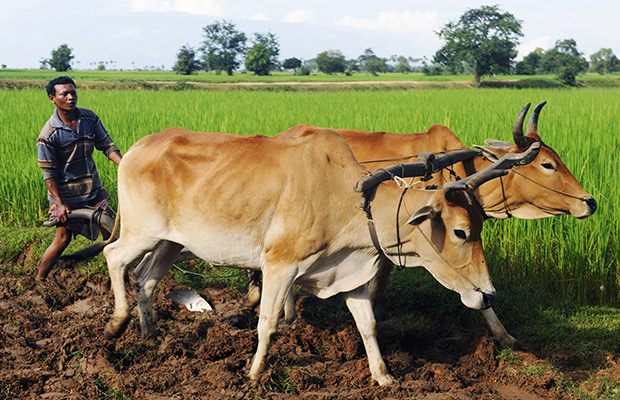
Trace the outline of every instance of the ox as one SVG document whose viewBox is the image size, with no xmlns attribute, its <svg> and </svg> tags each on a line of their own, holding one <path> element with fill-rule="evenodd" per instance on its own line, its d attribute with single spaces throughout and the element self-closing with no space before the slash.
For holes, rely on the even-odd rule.
<svg viewBox="0 0 620 400">
<path fill-rule="evenodd" d="M 496 160 L 506 154 L 519 154 L 530 148 L 533 143 L 541 143 L 540 153 L 534 162 L 512 169 L 508 175 L 478 188 L 473 194 L 484 211 L 485 217 L 500 218 L 516 217 L 522 219 L 536 219 L 566 214 L 579 218 L 588 217 L 596 211 L 597 203 L 591 195 L 586 193 L 552 148 L 545 144 L 537 133 L 539 113 L 547 102 L 543 101 L 537 105 L 531 115 L 527 128 L 527 136 L 523 132 L 523 123 L 531 103 L 526 104 L 516 118 L 513 129 L 514 143 L 492 140 L 486 140 L 487 146 L 474 146 L 483 152 L 484 156 L 455 165 L 453 171 L 459 177 L 468 176 L 487 167 Z M 366 164 L 371 170 L 383 168 L 399 160 L 405 159 L 422 152 L 446 152 L 467 148 L 450 129 L 442 125 L 433 125 L 427 132 L 406 134 L 383 132 L 372 132 L 344 129 L 335 129 L 348 143 L 356 158 L 361 162 L 377 160 Z M 393 266 L 390 260 L 384 259 L 370 285 L 371 297 L 374 304 L 383 295 Z M 505 329 L 491 308 L 482 312 L 495 338 L 504 344 L 512 345 L 517 342 Z M 301 124 L 275 136 L 279 138 L 286 138 L 310 136 L 328 129 Z M 292 320 L 295 314 L 293 300 L 289 298 L 285 307 L 286 320 Z M 442 184 L 452 177 L 444 170 L 428 183 Z M 258 277 L 251 276 L 249 293 L 257 292 Z"/>
<path fill-rule="evenodd" d="M 263 289 L 258 327 L 258 345 L 248 375 L 253 379 L 263 370 L 271 335 L 275 333 L 285 298 L 296 282 L 321 299 L 342 293 L 363 340 L 372 376 L 381 386 L 393 382 L 382 359 L 376 339 L 375 322 L 367 284 L 377 271 L 379 259 L 400 260 L 407 267 L 424 266 L 444 286 L 457 292 L 465 306 L 476 309 L 489 308 L 495 297 L 495 290 L 490 280 L 481 245 L 482 214 L 472 200 L 473 190 L 486 181 L 503 174 L 515 162 L 529 162 L 537 153 L 533 150 L 519 157 L 503 158 L 486 170 L 439 190 L 410 190 L 401 199 L 401 190 L 394 186 L 377 183 L 374 175 L 368 184 L 368 170 L 359 164 L 341 135 L 328 131 L 299 139 L 276 139 L 259 136 L 245 137 L 227 134 L 200 133 L 173 128 L 141 138 L 125 155 L 118 169 L 119 216 L 122 221 L 119 238 L 104 248 L 115 299 L 115 310 L 105 329 L 107 338 L 120 337 L 130 319 L 124 283 L 125 270 L 130 263 L 142 259 L 134 273 L 143 338 L 156 336 L 152 312 L 152 292 L 184 246 L 195 255 L 215 265 L 231 265 L 263 272 Z M 356 181 L 358 190 L 363 191 L 365 213 L 359 209 L 360 195 L 352 189 Z M 407 214 L 397 215 L 399 200 Z"/>
</svg>

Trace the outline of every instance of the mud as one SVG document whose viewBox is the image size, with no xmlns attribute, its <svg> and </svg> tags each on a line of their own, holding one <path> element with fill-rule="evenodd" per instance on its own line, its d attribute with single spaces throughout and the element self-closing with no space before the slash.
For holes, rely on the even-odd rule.
<svg viewBox="0 0 620 400">
<path fill-rule="evenodd" d="M 154 304 L 157 316 L 158 340 L 150 343 L 140 339 L 139 322 L 134 316 L 126 333 L 118 340 L 104 340 L 103 329 L 112 311 L 113 299 L 106 274 L 81 275 L 69 268 L 54 270 L 48 282 L 36 284 L 32 275 L 3 274 L 0 292 L 0 399 L 9 399 L 324 399 L 569 399 L 574 398 L 560 387 L 562 376 L 556 371 L 529 373 L 525 367 L 538 365 L 541 360 L 528 351 L 515 351 L 509 361 L 497 356 L 499 350 L 483 325 L 457 329 L 444 327 L 449 316 L 427 312 L 421 324 L 411 324 L 408 316 L 392 312 L 389 318 L 378 317 L 377 329 L 382 353 L 396 384 L 381 388 L 371 379 L 362 342 L 352 319 L 339 298 L 320 300 L 310 296 L 298 295 L 297 306 L 299 317 L 293 324 L 281 326 L 270 347 L 267 369 L 256 382 L 246 378 L 249 362 L 257 345 L 256 328 L 259 309 L 243 306 L 243 294 L 219 284 L 210 284 L 199 293 L 214 306 L 215 311 L 199 313 L 174 304 L 164 296 L 181 285 L 168 275 L 156 289 Z M 618 364 L 607 372 L 618 379 Z M 130 300 L 135 307 L 135 299 L 130 289 Z"/>
</svg>

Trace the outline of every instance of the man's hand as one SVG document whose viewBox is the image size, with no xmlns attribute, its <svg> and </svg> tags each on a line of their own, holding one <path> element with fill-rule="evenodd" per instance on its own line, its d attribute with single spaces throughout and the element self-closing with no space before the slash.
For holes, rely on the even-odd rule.
<svg viewBox="0 0 620 400">
<path fill-rule="evenodd" d="M 58 221 L 62 223 L 66 222 L 68 219 L 68 214 L 71 212 L 68 206 L 67 206 L 63 203 L 56 203 L 57 217 Z"/>
<path fill-rule="evenodd" d="M 51 195 L 53 201 L 56 205 L 57 213 L 57 217 L 58 221 L 62 223 L 66 222 L 68 218 L 67 216 L 70 212 L 69 208 L 62 200 L 59 195 L 57 182 L 54 178 L 50 178 L 45 180 L 50 195 Z"/>
</svg>

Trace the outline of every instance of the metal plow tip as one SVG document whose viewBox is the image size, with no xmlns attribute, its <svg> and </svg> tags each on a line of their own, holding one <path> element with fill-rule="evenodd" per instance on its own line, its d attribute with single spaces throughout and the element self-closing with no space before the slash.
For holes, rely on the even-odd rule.
<svg viewBox="0 0 620 400">
<path fill-rule="evenodd" d="M 213 310 L 212 306 L 193 289 L 184 287 L 174 290 L 164 297 L 172 300 L 175 304 L 180 305 L 185 305 L 189 311 L 198 312 L 211 311 Z"/>
</svg>

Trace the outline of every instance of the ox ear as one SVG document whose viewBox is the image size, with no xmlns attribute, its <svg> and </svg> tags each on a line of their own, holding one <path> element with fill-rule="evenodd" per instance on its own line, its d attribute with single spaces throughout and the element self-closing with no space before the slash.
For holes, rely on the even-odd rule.
<svg viewBox="0 0 620 400">
<path fill-rule="evenodd" d="M 417 226 L 423 222 L 427 219 L 431 218 L 431 219 L 435 217 L 437 213 L 431 206 L 424 206 L 417 211 L 411 216 L 407 222 L 407 224 L 412 224 L 410 225 Z"/>
<path fill-rule="evenodd" d="M 504 143 L 509 145 L 509 147 L 514 147 L 514 145 L 507 142 L 495 141 L 491 142 L 499 142 L 500 144 L 499 146 L 493 145 L 486 146 L 474 145 L 475 148 L 482 152 L 484 157 L 486 157 L 489 161 L 494 162 L 498 160 L 503 156 L 508 153 L 508 149 L 503 146 Z"/>
</svg>

